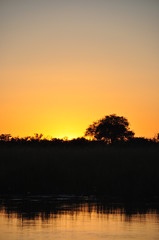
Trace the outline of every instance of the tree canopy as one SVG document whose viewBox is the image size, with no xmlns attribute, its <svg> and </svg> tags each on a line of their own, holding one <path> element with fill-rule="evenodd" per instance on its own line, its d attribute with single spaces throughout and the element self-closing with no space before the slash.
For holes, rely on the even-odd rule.
<svg viewBox="0 0 159 240">
<path fill-rule="evenodd" d="M 121 116 L 118 116 L 114 114 L 106 116 L 105 117 L 97 121 L 90 125 L 89 126 L 86 130 L 85 135 L 86 137 L 90 137 L 95 140 L 102 140 L 108 143 L 113 143 L 121 141 L 126 141 L 134 137 L 134 132 L 130 130 L 128 121 L 125 117 Z"/>
</svg>

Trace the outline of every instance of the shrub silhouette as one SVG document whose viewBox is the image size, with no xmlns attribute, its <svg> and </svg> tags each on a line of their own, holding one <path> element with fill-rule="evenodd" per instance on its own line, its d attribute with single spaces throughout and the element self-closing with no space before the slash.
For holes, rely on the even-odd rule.
<svg viewBox="0 0 159 240">
<path fill-rule="evenodd" d="M 5 141 L 6 142 L 11 140 L 12 138 L 11 134 L 1 134 L 0 137 L 0 141 Z"/>
<path fill-rule="evenodd" d="M 114 114 L 108 116 L 106 116 L 103 118 L 92 124 L 86 129 L 85 136 L 93 138 L 95 140 L 102 140 L 108 143 L 115 143 L 121 141 L 126 141 L 132 139 L 134 136 L 134 132 L 129 130 L 129 123 L 127 119 L 122 116 L 118 116 Z"/>
</svg>

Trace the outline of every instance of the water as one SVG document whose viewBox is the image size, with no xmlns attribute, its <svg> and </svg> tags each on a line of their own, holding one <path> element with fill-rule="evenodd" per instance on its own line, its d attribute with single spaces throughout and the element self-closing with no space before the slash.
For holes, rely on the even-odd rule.
<svg viewBox="0 0 159 240">
<path fill-rule="evenodd" d="M 8 199 L 0 198 L 0 240 L 29 240 L 36 239 L 41 240 L 45 239 L 49 240 L 53 239 L 60 240 L 58 239 L 71 240 L 69 239 L 78 240 L 99 240 L 103 239 L 110 240 L 119 239 L 154 240 L 159 240 L 159 214 L 158 207 L 148 204 L 143 203 L 137 204 L 123 204 L 116 201 L 114 203 L 97 199 L 93 197 L 78 197 L 62 196 L 43 196 L 17 197 L 18 196 Z"/>
</svg>

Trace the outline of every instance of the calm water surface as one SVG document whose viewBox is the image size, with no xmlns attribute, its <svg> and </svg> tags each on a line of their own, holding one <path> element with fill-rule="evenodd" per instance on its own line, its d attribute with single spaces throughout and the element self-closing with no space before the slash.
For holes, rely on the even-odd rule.
<svg viewBox="0 0 159 240">
<path fill-rule="evenodd" d="M 112 203 L 99 201 L 94 198 L 83 197 L 78 198 L 62 196 L 56 197 L 43 196 L 35 197 L 32 196 L 24 198 L 16 197 L 8 199 L 0 199 L 0 240 L 27 240 L 36 239 L 40 240 L 45 239 L 49 240 L 53 239 L 80 240 L 97 240 L 104 239 L 108 240 L 117 239 L 158 240 L 159 238 L 159 210 L 146 204 L 142 204 L 135 206 L 125 205 L 117 203 Z"/>
</svg>

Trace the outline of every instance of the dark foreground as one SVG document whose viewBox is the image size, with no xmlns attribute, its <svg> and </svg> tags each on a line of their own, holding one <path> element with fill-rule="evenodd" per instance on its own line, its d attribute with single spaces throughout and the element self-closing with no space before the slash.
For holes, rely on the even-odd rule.
<svg viewBox="0 0 159 240">
<path fill-rule="evenodd" d="M 54 146 L 50 145 L 44 145 L 40 144 L 6 144 L 0 145 L 0 194 L 65 194 L 76 194 L 81 195 L 88 194 L 101 195 L 114 197 L 118 197 L 126 199 L 137 199 L 141 198 L 152 199 L 158 199 L 159 195 L 159 145 L 135 146 L 112 146 L 98 145 L 80 146 L 58 145 Z"/>
</svg>

